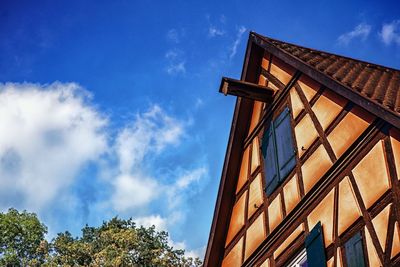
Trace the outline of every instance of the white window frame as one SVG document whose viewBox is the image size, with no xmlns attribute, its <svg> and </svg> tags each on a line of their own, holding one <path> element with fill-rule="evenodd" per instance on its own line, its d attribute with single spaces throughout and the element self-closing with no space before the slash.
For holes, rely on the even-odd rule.
<svg viewBox="0 0 400 267">
<path fill-rule="evenodd" d="M 289 267 L 300 267 L 300 263 L 303 263 L 304 259 L 308 259 L 307 258 L 306 250 L 304 249 L 288 264 L 284 266 Z"/>
</svg>

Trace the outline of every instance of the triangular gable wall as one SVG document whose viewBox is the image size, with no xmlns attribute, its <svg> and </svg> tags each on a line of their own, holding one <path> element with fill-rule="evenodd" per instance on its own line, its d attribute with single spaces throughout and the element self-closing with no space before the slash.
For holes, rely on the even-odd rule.
<svg viewBox="0 0 400 267">
<path fill-rule="evenodd" d="M 304 51 L 304 48 L 267 38 L 254 33 L 250 33 L 243 69 L 241 80 L 257 84 L 263 63 L 263 56 L 265 51 L 287 64 L 317 81 L 324 86 L 331 89 L 338 94 L 350 100 L 354 103 L 366 109 L 375 115 L 386 120 L 393 125 L 399 128 L 400 125 L 396 100 L 392 104 L 385 100 L 389 95 L 372 93 L 370 98 L 365 96 L 363 90 L 358 91 L 351 87 L 349 80 L 346 86 L 320 69 L 317 69 L 304 59 L 304 55 L 312 53 L 317 50 Z M 223 259 L 228 231 L 230 216 L 235 200 L 237 178 L 240 171 L 242 151 L 248 133 L 248 129 L 250 125 L 253 106 L 253 101 L 245 98 L 238 98 L 236 104 L 228 146 L 219 190 L 209 240 L 205 257 L 204 266 L 220 266 Z M 393 88 L 399 85 L 396 75 L 398 75 L 398 71 L 383 67 L 373 65 L 380 70 L 390 73 L 389 85 Z M 303 229 L 299 233 L 304 230 L 303 224 L 290 226 L 294 229 Z M 246 248 L 244 255 L 235 255 L 235 257 L 247 258 L 249 253 Z M 295 51 L 302 49 L 302 53 L 293 54 L 289 53 Z M 265 220 L 264 214 L 261 213 L 262 220 Z M 341 57 L 348 61 L 355 60 Z M 369 63 L 359 62 L 361 65 Z M 382 88 L 375 88 L 378 92 Z M 331 57 L 336 55 L 326 54 Z M 316 51 L 320 54 L 325 52 Z M 374 86 L 369 83 L 370 88 Z M 273 243 L 273 239 L 268 243 Z M 242 239 L 238 242 L 244 242 Z M 257 217 L 256 221 L 260 221 Z"/>
</svg>

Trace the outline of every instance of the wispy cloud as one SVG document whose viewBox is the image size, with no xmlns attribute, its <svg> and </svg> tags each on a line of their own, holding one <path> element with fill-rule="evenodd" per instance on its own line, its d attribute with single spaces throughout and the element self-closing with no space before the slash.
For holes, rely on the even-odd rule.
<svg viewBox="0 0 400 267">
<path fill-rule="evenodd" d="M 186 135 L 187 124 L 170 115 L 158 105 L 153 105 L 146 111 L 137 115 L 129 126 L 125 127 L 118 135 L 114 148 L 116 159 L 118 165 L 110 168 L 116 168 L 115 175 L 109 177 L 113 190 L 111 198 L 107 200 L 113 209 L 123 214 L 140 214 L 134 217 L 137 224 L 147 226 L 155 225 L 158 230 L 167 230 L 180 225 L 186 221 L 186 216 L 190 209 L 190 198 L 203 189 L 208 176 L 208 168 L 204 165 L 193 167 L 172 166 L 170 170 L 164 166 L 158 166 L 153 162 L 166 151 L 177 148 Z M 175 242 L 171 237 L 168 242 L 175 247 L 184 249 L 188 248 L 185 241 Z M 193 250 L 191 255 L 202 256 L 202 250 Z M 164 177 L 160 177 L 155 174 L 162 168 Z M 151 210 L 150 214 L 143 213 L 147 210 Z"/>
<path fill-rule="evenodd" d="M 155 226 L 156 230 L 159 231 L 166 231 L 167 229 L 167 219 L 162 217 L 158 214 L 156 215 L 151 215 L 147 216 L 139 217 L 134 218 L 135 223 L 142 226 L 147 227 Z"/>
<path fill-rule="evenodd" d="M 392 43 L 396 43 L 394 44 L 400 45 L 400 20 L 395 20 L 391 22 L 383 25 L 379 35 L 381 39 L 386 45 L 390 45 Z"/>
<path fill-rule="evenodd" d="M 225 29 L 224 29 L 226 21 L 226 16 L 222 14 L 220 15 L 218 19 L 213 18 L 213 20 L 209 14 L 208 14 L 205 16 L 208 24 L 207 35 L 208 38 L 220 37 L 225 35 L 226 33 Z"/>
<path fill-rule="evenodd" d="M 186 73 L 186 65 L 185 67 L 186 62 L 184 52 L 178 49 L 172 49 L 167 51 L 165 55 L 165 60 L 166 58 L 167 62 L 166 72 L 171 75 L 183 74 Z"/>
<path fill-rule="evenodd" d="M 185 64 L 187 64 L 183 61 L 175 63 L 171 63 L 167 66 L 166 70 L 168 74 L 175 75 L 181 73 L 186 73 L 186 69 Z"/>
<path fill-rule="evenodd" d="M 364 23 L 360 23 L 351 31 L 343 34 L 339 36 L 337 40 L 339 44 L 343 45 L 347 45 L 354 39 L 360 39 L 364 42 L 369 35 L 371 31 L 371 25 Z"/>
<path fill-rule="evenodd" d="M 183 135 L 184 131 L 183 123 L 167 115 L 159 106 L 155 105 L 146 112 L 142 114 L 137 114 L 135 119 L 131 125 L 126 127 L 118 134 L 114 148 L 118 163 L 118 170 L 115 178 L 111 179 L 114 190 L 111 201 L 114 210 L 123 212 L 142 207 L 148 204 L 160 194 L 160 183 L 150 175 L 143 166 L 146 157 L 160 153 L 167 145 L 177 145 Z"/>
<path fill-rule="evenodd" d="M 212 38 L 215 37 L 219 36 L 223 36 L 225 33 L 222 29 L 218 29 L 218 28 L 212 25 L 211 25 L 208 30 L 208 36 Z"/>
<path fill-rule="evenodd" d="M 240 26 L 237 31 L 236 39 L 235 40 L 232 45 L 230 55 L 229 53 L 229 58 L 231 59 L 236 55 L 238 46 L 240 44 L 242 37 L 246 30 L 247 29 L 243 26 Z"/>
<path fill-rule="evenodd" d="M 168 29 L 166 36 L 167 40 L 169 41 L 177 44 L 181 42 L 181 40 L 184 36 L 185 34 L 185 30 L 183 29 L 177 29 L 173 28 L 169 30 Z"/>
</svg>

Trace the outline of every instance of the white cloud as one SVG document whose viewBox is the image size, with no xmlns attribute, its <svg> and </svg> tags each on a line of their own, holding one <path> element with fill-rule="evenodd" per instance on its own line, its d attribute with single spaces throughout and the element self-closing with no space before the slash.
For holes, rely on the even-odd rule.
<svg viewBox="0 0 400 267">
<path fill-rule="evenodd" d="M 165 58 L 171 60 L 172 60 L 176 59 L 179 55 L 178 51 L 176 50 L 168 50 L 165 55 Z"/>
<path fill-rule="evenodd" d="M 133 221 L 138 225 L 140 225 L 146 227 L 150 227 L 154 225 L 156 230 L 159 231 L 166 231 L 167 229 L 167 222 L 166 218 L 164 218 L 157 214 L 158 215 L 152 215 L 141 217 L 134 218 Z"/>
<path fill-rule="evenodd" d="M 173 41 L 171 42 L 179 43 L 180 41 L 180 36 L 177 30 L 175 29 L 170 29 L 169 31 L 168 29 L 167 36 L 166 34 L 168 40 Z"/>
<path fill-rule="evenodd" d="M 0 85 L 0 124 L 3 129 L 0 133 L 0 193 L 2 197 L 1 208 L 11 206 L 39 211 L 47 205 L 73 183 L 78 172 L 84 165 L 99 158 L 107 150 L 107 136 L 104 130 L 108 120 L 88 103 L 90 96 L 79 85 L 72 83 L 54 83 L 49 85 L 8 83 Z"/>
<path fill-rule="evenodd" d="M 166 32 L 166 36 L 167 40 L 173 43 L 177 44 L 181 42 L 181 41 L 185 36 L 185 29 L 183 28 L 178 29 L 174 28 L 171 29 Z"/>
<path fill-rule="evenodd" d="M 400 20 L 395 20 L 390 23 L 386 24 L 383 25 L 380 34 L 379 32 L 379 37 L 380 35 L 382 41 L 387 45 L 389 45 L 392 43 L 396 43 L 394 44 L 400 45 Z"/>
<path fill-rule="evenodd" d="M 212 38 L 213 37 L 222 36 L 226 33 L 223 30 L 219 29 L 214 26 L 210 26 L 208 30 L 208 36 Z"/>
<path fill-rule="evenodd" d="M 167 73 L 173 75 L 181 73 L 186 73 L 185 61 L 181 61 L 181 62 L 174 63 L 170 63 L 166 69 Z"/>
<path fill-rule="evenodd" d="M 154 179 L 139 175 L 133 175 L 123 174 L 116 177 L 112 182 L 115 190 L 111 199 L 114 210 L 121 212 L 134 209 L 139 208 L 149 203 L 157 197 L 158 188 L 157 183 Z"/>
<path fill-rule="evenodd" d="M 168 115 L 159 106 L 155 105 L 143 114 L 137 114 L 132 124 L 121 130 L 116 139 L 114 150 L 118 160 L 118 172 L 112 183 L 114 187 L 114 192 L 112 196 L 112 205 L 115 210 L 122 212 L 130 210 L 146 205 L 157 197 L 160 190 L 157 180 L 149 176 L 143 165 L 145 158 L 161 152 L 166 146 L 179 144 L 181 138 L 184 134 L 184 127 L 183 123 Z"/>
<path fill-rule="evenodd" d="M 236 55 L 238 46 L 240 43 L 243 35 L 246 30 L 247 29 L 243 26 L 240 26 L 238 29 L 236 38 L 231 48 L 231 52 L 229 56 L 230 60 L 231 59 Z"/>
<path fill-rule="evenodd" d="M 356 38 L 360 38 L 364 42 L 369 35 L 371 31 L 372 26 L 365 23 L 361 23 L 355 27 L 352 31 L 345 33 L 339 36 L 337 40 L 339 44 L 346 45 L 350 43 L 350 41 L 351 41 Z"/>
<path fill-rule="evenodd" d="M 175 181 L 175 183 L 170 186 L 166 190 L 168 198 L 168 209 L 171 211 L 175 211 L 178 206 L 182 212 L 186 206 L 187 199 L 193 194 L 197 193 L 200 189 L 199 185 L 202 180 L 206 177 L 208 173 L 208 169 L 203 166 L 194 169 L 186 170 L 181 171 L 180 174 Z M 173 215 L 180 220 L 184 220 L 185 218 L 183 213 L 181 214 L 177 213 Z"/>
<path fill-rule="evenodd" d="M 166 72 L 171 75 L 183 74 L 186 73 L 186 68 L 185 66 L 186 62 L 184 52 L 178 49 L 170 49 L 165 53 L 165 57 L 167 61 L 167 63 Z"/>
<path fill-rule="evenodd" d="M 202 189 L 208 173 L 207 167 L 203 166 L 195 168 L 183 168 L 176 166 L 164 172 L 167 179 L 158 179 L 154 176 L 154 172 L 158 167 L 153 160 L 163 152 L 179 144 L 185 136 L 186 124 L 179 120 L 169 115 L 160 106 L 154 105 L 146 112 L 137 114 L 131 124 L 120 131 L 117 136 L 113 150 L 118 162 L 118 171 L 108 173 L 117 173 L 109 179 L 113 192 L 108 202 L 112 209 L 124 214 L 131 216 L 139 211 L 140 216 L 135 216 L 134 221 L 139 225 L 148 226 L 155 225 L 157 230 L 170 230 L 185 222 L 187 213 L 189 209 L 188 200 Z M 186 241 L 175 242 L 171 236 L 168 241 L 175 248 L 187 249 Z M 202 257 L 203 250 L 189 250 L 187 255 Z M 156 210 L 147 215 L 146 211 L 149 206 Z M 151 165 L 149 170 L 147 164 Z"/>
<path fill-rule="evenodd" d="M 100 183 L 106 188 L 107 194 L 86 203 L 91 215 L 103 219 L 116 215 L 134 217 L 137 224 L 146 226 L 155 225 L 158 230 L 171 230 L 185 222 L 187 213 L 190 209 L 189 199 L 204 188 L 209 169 L 196 159 L 192 162 L 198 167 L 190 167 L 175 165 L 168 166 L 154 164 L 167 150 L 170 154 L 182 141 L 186 136 L 186 127 L 191 124 L 178 119 L 159 106 L 154 104 L 146 111 L 137 113 L 131 121 L 116 131 L 110 128 L 107 118 L 91 104 L 89 93 L 75 83 L 54 83 L 49 85 L 0 83 L 0 124 L 3 129 L 0 133 L 0 209 L 6 209 L 11 206 L 36 212 L 45 218 L 54 236 L 53 226 L 60 227 L 60 218 L 53 217 L 56 210 L 63 209 L 62 214 L 67 216 L 68 223 L 82 214 L 77 210 L 84 196 L 79 196 L 70 190 L 79 183 L 78 179 L 82 169 L 90 163 L 101 169 L 99 176 L 91 177 L 93 184 Z M 166 177 L 158 178 L 158 173 L 162 173 Z M 68 204 L 59 207 L 59 202 Z"/>
<path fill-rule="evenodd" d="M 184 189 L 185 189 L 190 185 L 195 182 L 198 182 L 202 176 L 204 176 L 207 172 L 207 170 L 203 167 L 196 169 L 184 174 L 180 177 L 179 178 L 176 183 L 176 187 L 181 190 Z"/>
</svg>

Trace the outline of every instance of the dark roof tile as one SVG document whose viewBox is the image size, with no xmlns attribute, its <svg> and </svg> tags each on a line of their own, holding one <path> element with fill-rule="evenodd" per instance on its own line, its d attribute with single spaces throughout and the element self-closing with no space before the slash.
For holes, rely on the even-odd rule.
<svg viewBox="0 0 400 267">
<path fill-rule="evenodd" d="M 333 79 L 350 89 L 358 92 L 363 96 L 393 112 L 400 113 L 400 70 L 394 69 L 334 54 L 304 47 L 288 43 L 258 35 L 266 41 L 273 45 L 284 52 L 300 60 L 319 71 L 324 73 Z"/>
</svg>

